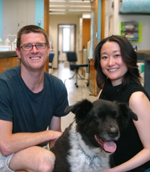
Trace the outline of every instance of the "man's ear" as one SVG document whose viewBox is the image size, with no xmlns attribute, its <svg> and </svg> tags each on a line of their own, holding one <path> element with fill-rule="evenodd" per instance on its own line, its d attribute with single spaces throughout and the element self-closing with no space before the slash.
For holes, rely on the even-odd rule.
<svg viewBox="0 0 150 172">
<path fill-rule="evenodd" d="M 20 51 L 17 47 L 16 49 L 16 53 L 19 59 L 21 59 Z"/>
<path fill-rule="evenodd" d="M 48 55 L 46 56 L 49 56 L 50 52 L 51 49 L 49 48 L 51 48 L 49 44 L 48 47 Z"/>
</svg>

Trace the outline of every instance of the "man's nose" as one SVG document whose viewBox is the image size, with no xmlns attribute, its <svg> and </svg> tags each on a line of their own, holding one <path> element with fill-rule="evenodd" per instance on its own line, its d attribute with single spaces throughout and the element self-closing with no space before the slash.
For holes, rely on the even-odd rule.
<svg viewBox="0 0 150 172">
<path fill-rule="evenodd" d="M 34 44 L 31 51 L 36 52 L 37 52 L 36 44 L 35 46 Z"/>
</svg>

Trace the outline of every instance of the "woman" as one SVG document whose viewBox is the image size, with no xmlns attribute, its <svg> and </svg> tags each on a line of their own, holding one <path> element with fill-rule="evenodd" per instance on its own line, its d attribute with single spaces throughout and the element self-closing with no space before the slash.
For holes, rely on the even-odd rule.
<svg viewBox="0 0 150 172">
<path fill-rule="evenodd" d="M 108 172 L 124 172 L 128 171 L 143 172 L 147 172 L 150 167 L 150 105 L 150 98 L 140 83 L 140 77 L 137 64 L 137 55 L 129 41 L 125 37 L 114 35 L 109 37 L 102 40 L 97 46 L 95 50 L 95 59 L 94 66 L 97 72 L 97 84 L 100 89 L 99 98 L 112 101 L 124 102 L 128 103 L 133 112 L 138 115 L 138 121 L 131 121 L 126 129 L 122 130 L 120 139 L 117 142 L 117 149 L 113 156 L 115 165 L 116 166 L 112 168 L 105 171 Z"/>
</svg>

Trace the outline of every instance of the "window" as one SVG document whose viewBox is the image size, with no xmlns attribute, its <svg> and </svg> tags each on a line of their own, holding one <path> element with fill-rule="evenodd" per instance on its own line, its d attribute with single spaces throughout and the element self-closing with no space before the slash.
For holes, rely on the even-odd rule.
<svg viewBox="0 0 150 172">
<path fill-rule="evenodd" d="M 62 37 L 62 44 L 63 42 L 62 46 L 63 52 L 70 51 L 71 48 L 70 44 L 71 46 L 71 41 L 70 43 L 71 37 L 71 32 L 70 27 L 63 27 L 63 31 L 62 35 L 63 39 Z"/>
</svg>

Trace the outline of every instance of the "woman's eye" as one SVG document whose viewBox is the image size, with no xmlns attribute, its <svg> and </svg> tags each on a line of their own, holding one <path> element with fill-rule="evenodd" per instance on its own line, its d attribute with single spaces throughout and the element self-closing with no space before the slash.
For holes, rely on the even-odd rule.
<svg viewBox="0 0 150 172">
<path fill-rule="evenodd" d="M 114 57 L 119 57 L 121 55 L 119 54 L 115 54 Z"/>
<path fill-rule="evenodd" d="M 101 59 L 106 59 L 108 57 L 106 56 L 102 56 Z"/>
</svg>

